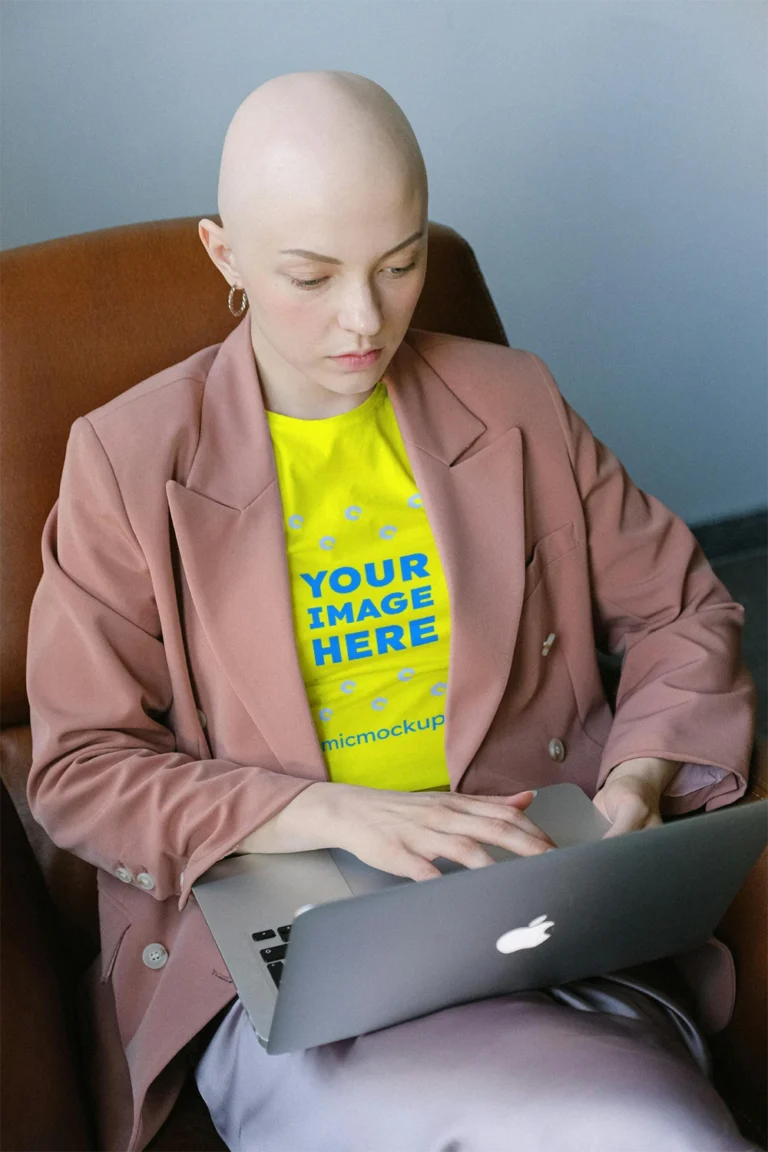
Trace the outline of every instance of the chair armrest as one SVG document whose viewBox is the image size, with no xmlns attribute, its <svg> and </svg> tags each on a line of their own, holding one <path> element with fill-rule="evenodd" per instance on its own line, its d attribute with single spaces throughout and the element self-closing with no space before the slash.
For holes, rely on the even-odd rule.
<svg viewBox="0 0 768 1152">
<path fill-rule="evenodd" d="M 716 1083 L 745 1131 L 753 1140 L 765 1142 L 766 1128 L 766 1085 L 768 1081 L 768 1040 L 766 1022 L 768 1018 L 768 849 L 759 859 L 715 932 L 716 937 L 729 947 L 733 955 L 736 969 L 736 999 L 731 1020 L 727 1027 L 709 1040 L 714 1060 Z M 756 743 L 751 765 L 749 787 L 739 805 L 768 797 L 768 741 L 761 737 Z"/>
<path fill-rule="evenodd" d="M 753 754 L 750 774 L 749 789 L 750 795 L 757 799 L 768 798 L 768 738 L 761 736 L 757 738 Z"/>
<path fill-rule="evenodd" d="M 4 785 L 0 782 L 0 899 L 2 903 L 0 942 L 0 969 L 2 1012 L 0 1047 L 2 1055 L 0 1147 L 8 1152 L 85 1152 L 93 1149 L 79 1073 L 71 1016 L 66 1007 L 65 981 L 57 961 L 57 927 L 54 910 L 17 813 Z"/>
</svg>

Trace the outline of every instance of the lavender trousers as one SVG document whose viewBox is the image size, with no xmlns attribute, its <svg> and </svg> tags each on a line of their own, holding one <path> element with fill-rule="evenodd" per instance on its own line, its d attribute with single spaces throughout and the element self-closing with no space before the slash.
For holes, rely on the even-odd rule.
<svg viewBox="0 0 768 1152">
<path fill-rule="evenodd" d="M 602 977 L 542 991 L 510 994 L 456 1006 L 357 1037 L 276 1056 L 265 1053 L 239 1000 L 235 1001 L 214 1034 L 196 1068 L 196 1082 L 219 1133 L 231 1152 L 722 1152 L 754 1152 L 756 1146 L 745 1140 L 710 1080 L 709 1051 L 692 1015 L 675 998 L 642 980 Z"/>
</svg>

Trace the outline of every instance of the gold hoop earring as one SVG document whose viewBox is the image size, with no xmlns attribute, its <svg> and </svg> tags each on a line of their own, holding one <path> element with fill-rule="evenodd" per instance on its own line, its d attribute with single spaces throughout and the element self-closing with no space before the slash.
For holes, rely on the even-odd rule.
<svg viewBox="0 0 768 1152">
<path fill-rule="evenodd" d="M 234 310 L 233 305 L 234 294 L 238 289 L 238 285 L 232 285 L 228 297 L 228 307 L 232 315 L 238 318 L 244 314 L 248 305 L 247 295 L 244 288 L 239 288 L 242 293 L 242 298 L 239 310 Z"/>
</svg>

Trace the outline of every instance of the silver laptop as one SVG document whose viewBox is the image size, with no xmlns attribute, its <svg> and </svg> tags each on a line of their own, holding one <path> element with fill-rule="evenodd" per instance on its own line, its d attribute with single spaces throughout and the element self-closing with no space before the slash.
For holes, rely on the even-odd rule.
<svg viewBox="0 0 768 1152">
<path fill-rule="evenodd" d="M 217 863 L 192 887 L 256 1032 L 268 1053 L 278 1054 L 359 1035 L 467 1001 L 555 985 L 615 971 L 694 948 L 710 937 L 768 839 L 768 800 L 702 814 L 656 827 L 603 839 L 609 824 L 581 789 L 568 783 L 541 788 L 526 812 L 560 849 L 528 858 L 486 845 L 496 863 L 474 870 L 440 857 L 434 863 L 443 875 L 421 883 L 374 869 L 342 849 L 232 856 Z"/>
</svg>

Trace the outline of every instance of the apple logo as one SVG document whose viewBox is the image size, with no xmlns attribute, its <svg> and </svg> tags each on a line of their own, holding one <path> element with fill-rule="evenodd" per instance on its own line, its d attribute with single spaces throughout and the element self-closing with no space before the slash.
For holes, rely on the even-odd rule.
<svg viewBox="0 0 768 1152">
<path fill-rule="evenodd" d="M 509 953 L 519 950 L 538 946 L 551 936 L 548 930 L 554 926 L 554 921 L 547 920 L 546 914 L 533 919 L 528 926 L 514 929 L 507 932 L 498 938 L 495 946 L 501 953 Z"/>
</svg>

